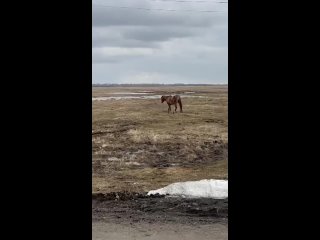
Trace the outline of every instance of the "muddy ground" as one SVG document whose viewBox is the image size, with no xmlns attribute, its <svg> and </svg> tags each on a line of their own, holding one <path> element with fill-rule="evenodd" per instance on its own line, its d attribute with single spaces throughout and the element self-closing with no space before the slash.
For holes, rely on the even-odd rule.
<svg viewBox="0 0 320 240">
<path fill-rule="evenodd" d="M 209 199 L 211 198 L 194 199 L 165 196 L 146 196 L 146 194 L 136 193 L 130 193 L 130 196 L 126 193 L 110 193 L 106 194 L 102 194 L 94 195 L 92 204 L 93 216 L 93 221 L 101 221 L 110 218 L 117 222 L 118 221 L 122 223 L 125 221 L 134 222 L 141 221 L 145 221 L 149 223 L 160 222 L 175 222 L 191 224 L 197 222 L 206 223 L 225 222 L 228 217 L 228 199 Z"/>
<path fill-rule="evenodd" d="M 162 238 L 171 239 L 201 239 L 227 239 L 228 223 L 228 199 L 221 200 L 207 199 L 192 199 L 163 196 L 146 196 L 146 193 L 141 193 L 116 192 L 105 194 L 93 194 L 92 210 L 93 230 L 93 239 L 164 239 Z"/>
</svg>

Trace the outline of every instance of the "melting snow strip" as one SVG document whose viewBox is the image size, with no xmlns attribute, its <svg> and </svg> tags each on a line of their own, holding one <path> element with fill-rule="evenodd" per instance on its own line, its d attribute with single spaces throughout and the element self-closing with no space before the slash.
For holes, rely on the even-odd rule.
<svg viewBox="0 0 320 240">
<path fill-rule="evenodd" d="M 223 199 L 228 198 L 228 180 L 220 180 L 208 179 L 210 180 L 191 181 L 174 183 L 162 188 L 155 190 L 149 191 L 147 195 L 155 195 L 155 194 L 176 196 L 194 198 L 206 198 Z"/>
</svg>

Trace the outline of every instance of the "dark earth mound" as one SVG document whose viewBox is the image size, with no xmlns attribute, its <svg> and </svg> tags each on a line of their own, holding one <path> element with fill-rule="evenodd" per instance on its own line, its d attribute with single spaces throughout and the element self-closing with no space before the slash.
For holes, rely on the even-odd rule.
<svg viewBox="0 0 320 240">
<path fill-rule="evenodd" d="M 228 199 L 214 199 L 206 198 L 196 199 L 165 196 L 158 195 L 148 196 L 144 193 L 120 192 L 115 192 L 104 194 L 100 193 L 92 195 L 92 221 L 99 221 L 126 222 L 141 222 L 141 221 L 150 223 L 161 222 L 172 222 L 192 224 L 199 223 L 206 223 L 221 222 L 227 223 L 228 217 Z"/>
</svg>

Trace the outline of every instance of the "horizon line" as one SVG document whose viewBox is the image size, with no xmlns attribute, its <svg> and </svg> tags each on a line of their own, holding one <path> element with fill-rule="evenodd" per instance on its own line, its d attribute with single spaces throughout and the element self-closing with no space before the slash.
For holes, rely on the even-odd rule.
<svg viewBox="0 0 320 240">
<path fill-rule="evenodd" d="M 228 85 L 228 83 L 211 83 L 213 84 L 205 83 L 92 83 L 92 85 Z"/>
</svg>

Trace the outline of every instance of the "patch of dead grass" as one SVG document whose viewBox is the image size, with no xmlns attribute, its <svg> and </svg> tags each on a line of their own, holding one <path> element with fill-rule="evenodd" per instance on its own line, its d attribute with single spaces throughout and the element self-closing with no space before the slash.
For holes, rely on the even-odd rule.
<svg viewBox="0 0 320 240">
<path fill-rule="evenodd" d="M 107 192 L 114 191 L 147 191 L 168 185 L 173 182 L 214 178 L 219 179 L 227 179 L 227 150 L 228 136 L 227 89 L 211 87 L 181 87 L 165 88 L 94 88 L 92 94 L 96 97 L 117 92 L 147 90 L 153 91 L 157 94 L 165 94 L 166 92 L 195 91 L 207 98 L 182 98 L 184 113 L 167 114 L 167 104 L 160 104 L 160 99 L 139 100 L 99 101 L 92 101 L 93 109 L 93 132 L 101 132 L 93 137 L 92 143 L 93 147 L 93 191 Z M 162 162 L 167 163 L 168 167 L 156 167 Z M 120 161 L 110 161 L 115 157 Z"/>
</svg>

